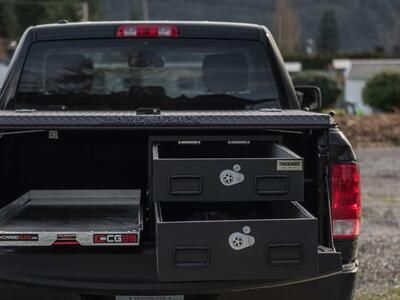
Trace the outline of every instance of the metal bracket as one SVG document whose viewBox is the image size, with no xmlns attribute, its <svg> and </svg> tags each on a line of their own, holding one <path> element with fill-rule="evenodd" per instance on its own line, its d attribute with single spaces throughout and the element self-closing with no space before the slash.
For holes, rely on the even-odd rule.
<svg viewBox="0 0 400 300">
<path fill-rule="evenodd" d="M 16 131 L 4 132 L 0 132 L 0 138 L 4 136 L 11 135 L 24 134 L 37 133 L 41 132 L 45 132 L 48 130 L 27 130 L 23 131 Z"/>
</svg>

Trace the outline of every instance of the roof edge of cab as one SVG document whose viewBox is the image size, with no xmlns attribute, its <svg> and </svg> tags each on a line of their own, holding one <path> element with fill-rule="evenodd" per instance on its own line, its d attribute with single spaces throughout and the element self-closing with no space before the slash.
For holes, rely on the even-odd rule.
<svg viewBox="0 0 400 300">
<path fill-rule="evenodd" d="M 240 23 L 219 22 L 197 21 L 114 21 L 110 22 L 85 22 L 39 25 L 32 28 L 35 33 L 37 41 L 64 40 L 70 39 L 115 38 L 117 29 L 120 25 L 131 24 L 175 25 L 179 27 L 181 38 L 217 38 L 232 39 L 257 40 L 259 31 L 262 26 L 256 24 Z"/>
</svg>

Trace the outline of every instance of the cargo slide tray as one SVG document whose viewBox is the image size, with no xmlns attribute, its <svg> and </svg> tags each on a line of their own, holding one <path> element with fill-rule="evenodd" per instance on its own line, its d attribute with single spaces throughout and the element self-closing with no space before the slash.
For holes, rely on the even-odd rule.
<svg viewBox="0 0 400 300">
<path fill-rule="evenodd" d="M 0 246 L 55 246 L 59 245 L 78 246 L 134 246 L 139 244 L 142 223 L 140 203 L 140 190 L 31 190 L 0 210 Z"/>
</svg>

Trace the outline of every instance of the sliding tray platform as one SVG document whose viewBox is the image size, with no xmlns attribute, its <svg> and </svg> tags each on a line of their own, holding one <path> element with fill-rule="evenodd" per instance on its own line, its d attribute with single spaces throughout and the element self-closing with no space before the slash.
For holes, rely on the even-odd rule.
<svg viewBox="0 0 400 300">
<path fill-rule="evenodd" d="M 142 223 L 140 203 L 140 190 L 31 190 L 0 210 L 0 246 L 55 246 L 59 245 L 86 246 L 134 246 L 139 245 Z"/>
</svg>

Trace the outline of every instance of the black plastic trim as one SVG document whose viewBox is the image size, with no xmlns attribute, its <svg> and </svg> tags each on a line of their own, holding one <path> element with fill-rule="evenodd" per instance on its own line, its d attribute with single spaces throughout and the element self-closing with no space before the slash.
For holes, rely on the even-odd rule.
<svg viewBox="0 0 400 300">
<path fill-rule="evenodd" d="M 91 249 L 87 249 L 88 252 L 65 253 L 61 249 L 57 251 L 46 251 L 42 249 L 32 250 L 7 248 L 0 249 L 0 282 L 6 282 L 14 284 L 48 288 L 68 289 L 84 292 L 91 292 L 99 294 L 139 293 L 152 292 L 159 294 L 168 293 L 189 294 L 219 293 L 251 290 L 261 288 L 267 288 L 287 286 L 313 281 L 323 278 L 349 273 L 357 273 L 357 264 L 343 272 L 340 260 L 340 253 L 329 251 L 318 251 L 319 267 L 318 276 L 286 281 L 279 280 L 227 281 L 180 282 L 172 282 L 160 283 L 157 279 L 156 253 L 153 249 L 142 245 L 140 252 L 137 248 L 119 253 L 115 250 L 102 253 L 93 253 Z"/>
</svg>

